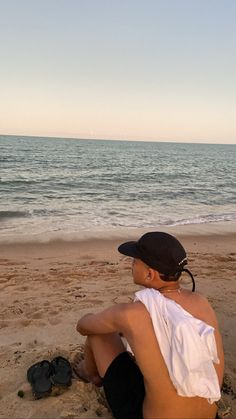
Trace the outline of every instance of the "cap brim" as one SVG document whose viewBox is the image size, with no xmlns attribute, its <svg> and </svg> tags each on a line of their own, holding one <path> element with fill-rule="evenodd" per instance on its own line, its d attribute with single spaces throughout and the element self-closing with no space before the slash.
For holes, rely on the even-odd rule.
<svg viewBox="0 0 236 419">
<path fill-rule="evenodd" d="M 137 258 L 139 257 L 136 246 L 137 241 L 130 241 L 122 244 L 118 247 L 118 251 L 122 254 L 127 256 Z"/>
</svg>

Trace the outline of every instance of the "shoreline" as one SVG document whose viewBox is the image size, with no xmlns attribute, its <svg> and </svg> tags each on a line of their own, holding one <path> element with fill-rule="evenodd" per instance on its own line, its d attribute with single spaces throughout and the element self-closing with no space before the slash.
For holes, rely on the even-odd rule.
<svg viewBox="0 0 236 419">
<path fill-rule="evenodd" d="M 87 236 L 75 237 L 57 237 L 49 239 L 45 238 L 44 240 L 34 239 L 32 236 L 26 240 L 5 242 L 0 240 L 0 253 L 2 257 L 10 252 L 12 256 L 27 253 L 32 255 L 38 252 L 45 254 L 49 251 L 59 255 L 64 255 L 65 251 L 68 256 L 75 255 L 79 251 L 90 251 L 92 248 L 97 254 L 99 249 L 108 248 L 110 258 L 114 252 L 114 257 L 117 252 L 117 248 L 123 241 L 136 240 L 148 231 L 163 231 L 167 233 L 172 234 L 178 238 L 184 246 L 187 253 L 190 252 L 209 251 L 209 246 L 214 253 L 232 253 L 236 252 L 236 223 L 211 223 L 207 224 L 178 226 L 167 228 L 145 229 L 120 229 L 115 232 L 108 230 L 104 231 L 103 234 L 94 234 L 90 232 Z"/>
<path fill-rule="evenodd" d="M 101 238 L 97 237 L 78 241 L 67 241 L 59 240 L 42 243 L 0 243 L 0 364 L 1 372 L 0 395 L 0 418 L 22 419 L 24 418 L 39 419 L 91 418 L 99 416 L 105 419 L 111 419 L 109 411 L 102 400 L 102 392 L 78 380 L 73 380 L 72 388 L 57 396 L 34 401 L 29 386 L 26 381 L 26 370 L 32 364 L 43 359 L 51 359 L 55 356 L 62 355 L 72 360 L 75 353 L 79 351 L 84 340 L 75 330 L 77 320 L 85 313 L 99 311 L 113 304 L 132 301 L 134 293 L 139 289 L 132 283 L 130 259 L 119 254 L 117 247 L 121 242 L 139 238 L 142 233 L 151 229 L 119 232 L 119 237 Z M 169 229 L 165 231 L 175 234 L 183 244 L 188 254 L 189 262 L 187 266 L 192 272 L 196 281 L 196 290 L 207 297 L 215 309 L 223 339 L 226 358 L 224 402 L 236 415 L 236 345 L 235 283 L 233 276 L 235 272 L 236 252 L 236 234 L 233 229 L 222 229 L 219 225 L 205 229 L 181 227 L 174 231 Z M 17 392 L 22 389 L 26 392 L 23 400 L 18 397 Z M 186 282 L 184 286 L 191 287 L 190 283 Z"/>
<path fill-rule="evenodd" d="M 108 241 L 123 240 L 135 240 L 148 231 L 161 231 L 175 235 L 178 237 L 201 236 L 230 236 L 236 234 L 236 221 L 226 221 L 224 222 L 215 222 L 194 224 L 174 225 L 175 226 L 158 225 L 155 227 L 129 228 L 123 227 L 111 229 L 110 228 L 87 230 L 81 230 L 81 232 L 71 233 L 63 232 L 51 233 L 33 233 L 26 235 L 16 235 L 4 233 L 2 228 L 0 239 L 0 246 L 28 244 L 36 244 L 71 243 L 77 243 L 98 240 L 103 241 L 110 240 Z"/>
</svg>

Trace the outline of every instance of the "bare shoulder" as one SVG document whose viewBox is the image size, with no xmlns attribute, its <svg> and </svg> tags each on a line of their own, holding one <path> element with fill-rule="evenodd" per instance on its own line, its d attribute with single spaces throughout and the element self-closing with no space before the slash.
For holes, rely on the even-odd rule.
<svg viewBox="0 0 236 419">
<path fill-rule="evenodd" d="M 198 318 L 203 321 L 215 328 L 218 328 L 218 324 L 215 312 L 212 306 L 206 297 L 201 294 L 197 292 L 193 293 L 191 293 L 185 292 L 187 293 L 183 293 L 183 297 L 181 302 L 180 303 L 184 309 L 190 312 L 194 317 Z"/>
</svg>

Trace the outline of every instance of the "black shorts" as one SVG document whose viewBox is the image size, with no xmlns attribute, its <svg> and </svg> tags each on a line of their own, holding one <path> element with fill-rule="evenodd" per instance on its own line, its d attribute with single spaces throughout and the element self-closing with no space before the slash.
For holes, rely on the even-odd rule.
<svg viewBox="0 0 236 419">
<path fill-rule="evenodd" d="M 115 418 L 116 419 L 143 419 L 142 409 L 145 392 L 143 376 L 139 368 L 127 351 L 123 352 L 114 359 L 108 368 L 104 376 L 103 381 L 104 391 L 109 405 Z"/>
</svg>

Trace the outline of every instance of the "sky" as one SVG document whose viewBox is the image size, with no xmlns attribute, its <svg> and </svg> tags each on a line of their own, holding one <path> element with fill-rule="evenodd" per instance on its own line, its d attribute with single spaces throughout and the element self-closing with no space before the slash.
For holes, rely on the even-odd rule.
<svg viewBox="0 0 236 419">
<path fill-rule="evenodd" d="M 0 0 L 0 134 L 134 140 L 221 143 L 236 143 L 236 0 Z"/>
</svg>

